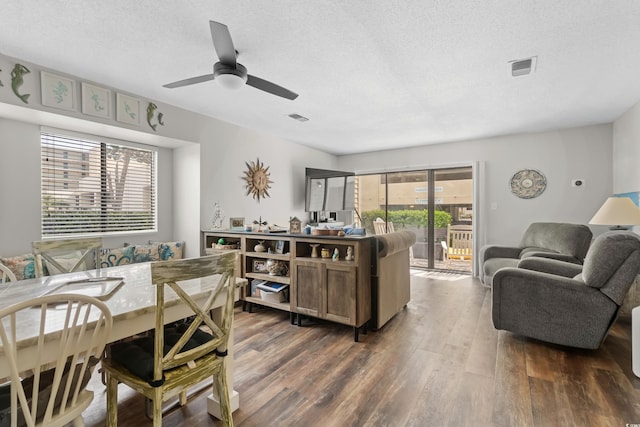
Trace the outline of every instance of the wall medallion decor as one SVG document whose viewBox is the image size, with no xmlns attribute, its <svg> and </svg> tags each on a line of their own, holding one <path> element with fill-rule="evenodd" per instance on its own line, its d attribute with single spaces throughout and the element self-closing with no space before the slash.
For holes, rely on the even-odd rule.
<svg viewBox="0 0 640 427">
<path fill-rule="evenodd" d="M 539 171 L 531 169 L 522 169 L 514 174 L 511 178 L 510 183 L 510 187 L 513 194 L 520 198 L 527 199 L 535 198 L 541 195 L 545 191 L 547 183 L 545 176 Z"/>
<path fill-rule="evenodd" d="M 260 203 L 260 198 L 270 197 L 268 191 L 270 188 L 270 184 L 274 182 L 269 179 L 270 176 L 269 167 L 264 167 L 264 164 L 260 162 L 258 157 L 255 163 L 251 161 L 251 164 L 245 162 L 247 169 L 244 173 L 246 175 L 242 178 L 246 181 L 245 189 L 247 190 L 246 196 L 251 195 Z"/>
</svg>

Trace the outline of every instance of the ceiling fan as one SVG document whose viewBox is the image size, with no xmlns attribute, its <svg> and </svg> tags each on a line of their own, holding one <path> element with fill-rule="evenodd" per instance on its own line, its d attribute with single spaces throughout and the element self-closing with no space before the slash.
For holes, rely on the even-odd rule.
<svg viewBox="0 0 640 427">
<path fill-rule="evenodd" d="M 163 87 L 170 88 L 175 88 L 209 81 L 214 79 L 222 86 L 229 89 L 236 89 L 241 87 L 245 84 L 252 86 L 260 90 L 288 99 L 293 100 L 297 98 L 297 94 L 285 88 L 247 73 L 247 69 L 237 61 L 237 52 L 234 47 L 228 27 L 221 23 L 214 21 L 210 21 L 210 28 L 214 47 L 220 60 L 213 65 L 213 73 L 186 79 L 163 85 Z"/>
</svg>

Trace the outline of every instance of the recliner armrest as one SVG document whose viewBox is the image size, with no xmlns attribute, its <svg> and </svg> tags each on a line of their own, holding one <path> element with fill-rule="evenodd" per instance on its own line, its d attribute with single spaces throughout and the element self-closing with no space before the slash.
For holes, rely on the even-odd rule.
<svg viewBox="0 0 640 427">
<path fill-rule="evenodd" d="M 480 259 L 483 264 L 487 259 L 494 258 L 509 258 L 518 259 L 522 248 L 518 247 L 514 247 L 498 245 L 488 245 L 481 248 L 480 253 Z"/>
<path fill-rule="evenodd" d="M 542 272 L 564 277 L 570 278 L 574 277 L 582 272 L 582 265 L 577 264 L 544 257 L 528 256 L 530 257 L 523 258 L 518 264 L 518 268 Z"/>
</svg>

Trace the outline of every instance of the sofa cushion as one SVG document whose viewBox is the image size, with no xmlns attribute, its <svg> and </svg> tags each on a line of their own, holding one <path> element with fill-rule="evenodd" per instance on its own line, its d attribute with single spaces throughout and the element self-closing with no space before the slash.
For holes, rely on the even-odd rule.
<svg viewBox="0 0 640 427">
<path fill-rule="evenodd" d="M 541 253 L 553 253 L 557 254 L 558 252 L 552 249 L 537 247 L 526 247 L 521 250 L 519 257 L 524 258 L 530 256 L 536 256 L 536 254 Z"/>
<path fill-rule="evenodd" d="M 9 268 L 15 275 L 17 280 L 21 280 L 35 278 L 35 266 L 33 254 L 30 253 L 7 258 L 3 257 L 0 257 L 0 262 Z"/>
</svg>

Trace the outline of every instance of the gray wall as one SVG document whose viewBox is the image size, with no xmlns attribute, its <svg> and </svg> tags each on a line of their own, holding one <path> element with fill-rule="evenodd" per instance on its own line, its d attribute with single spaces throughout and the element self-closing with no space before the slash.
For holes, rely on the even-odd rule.
<svg viewBox="0 0 640 427">
<path fill-rule="evenodd" d="M 359 171 L 405 170 L 468 164 L 478 161 L 479 189 L 478 206 L 474 206 L 477 246 L 487 243 L 516 244 L 529 223 L 536 221 L 587 223 L 603 202 L 612 193 L 612 124 L 585 127 L 531 134 L 525 134 L 426 146 L 408 149 L 377 152 L 339 157 L 338 164 L 339 169 Z M 523 168 L 536 169 L 544 173 L 548 183 L 546 191 L 538 198 L 525 200 L 516 197 L 510 192 L 509 181 L 513 174 Z M 578 188 L 571 186 L 571 179 L 584 178 L 586 185 Z"/>
</svg>

